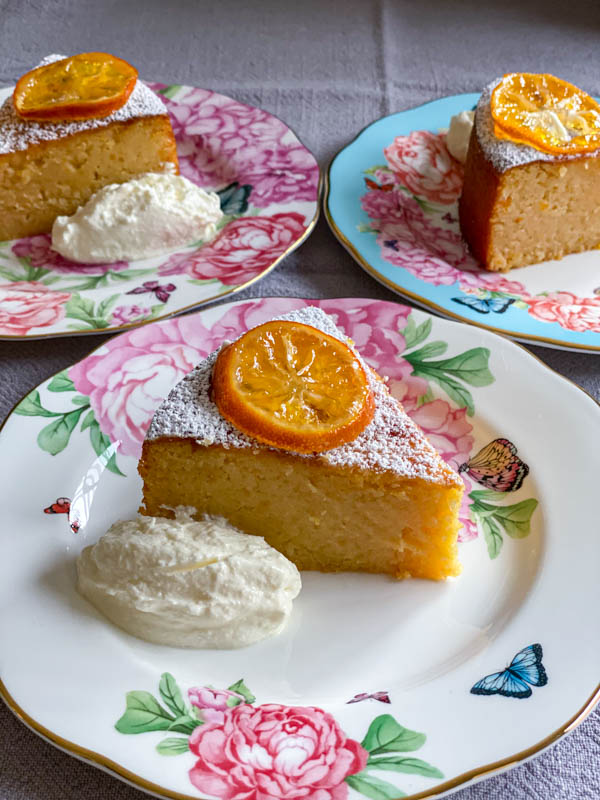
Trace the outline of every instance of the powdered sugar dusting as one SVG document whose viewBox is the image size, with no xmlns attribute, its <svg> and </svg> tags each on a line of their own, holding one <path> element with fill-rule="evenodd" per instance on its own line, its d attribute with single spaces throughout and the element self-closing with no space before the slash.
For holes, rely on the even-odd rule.
<svg viewBox="0 0 600 800">
<path fill-rule="evenodd" d="M 494 125 L 491 113 L 491 94 L 502 78 L 497 78 L 485 87 L 478 102 L 475 114 L 475 129 L 482 149 L 486 157 L 493 165 L 497 172 L 503 172 L 511 168 L 539 161 L 551 162 L 572 160 L 583 156 L 575 154 L 558 154 L 546 153 L 529 146 L 498 138 L 494 132 Z M 588 157 L 595 157 L 600 154 L 600 149 L 586 155 Z"/>
<path fill-rule="evenodd" d="M 349 443 L 319 454 L 297 455 L 304 458 L 322 460 L 336 466 L 393 473 L 401 477 L 422 479 L 432 482 L 461 486 L 461 480 L 442 460 L 415 424 L 400 408 L 398 403 L 389 393 L 384 383 L 375 377 L 361 359 L 362 363 L 370 377 L 376 408 L 373 420 L 357 438 Z M 261 449 L 272 449 L 241 433 L 222 417 L 209 395 L 211 377 L 218 350 L 206 358 L 176 386 L 157 410 L 146 436 L 147 440 L 166 437 L 195 439 L 199 445 Z M 321 309 L 310 306 L 275 318 L 289 320 L 311 325 L 344 342 L 348 342 L 347 338 Z"/>
<path fill-rule="evenodd" d="M 31 145 L 63 138 L 85 131 L 105 127 L 115 122 L 126 122 L 137 118 L 167 114 L 165 106 L 159 97 L 139 80 L 138 80 L 127 102 L 119 109 L 106 117 L 81 121 L 39 122 L 23 120 L 16 114 L 11 95 L 0 108 L 0 155 L 28 149 Z M 53 54 L 43 59 L 39 66 L 66 58 L 66 56 Z"/>
</svg>

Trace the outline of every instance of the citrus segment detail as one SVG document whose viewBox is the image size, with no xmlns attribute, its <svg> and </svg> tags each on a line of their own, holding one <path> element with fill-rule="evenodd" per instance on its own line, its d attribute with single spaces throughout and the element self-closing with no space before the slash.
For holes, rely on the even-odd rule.
<svg viewBox="0 0 600 800">
<path fill-rule="evenodd" d="M 16 111 L 22 118 L 39 121 L 75 121 L 107 116 L 122 107 L 127 101 L 134 88 L 138 75 L 137 70 L 125 61 L 106 53 L 93 52 L 81 54 L 44 65 L 28 72 L 18 80 L 12 100 Z"/>
<path fill-rule="evenodd" d="M 324 451 L 353 440 L 372 420 L 375 408 L 373 394 L 366 371 L 354 352 L 346 344 L 309 325 L 288 321 L 272 321 L 256 327 L 220 351 L 213 370 L 212 383 L 213 399 L 222 415 L 245 434 L 263 443 L 287 450 L 304 453 Z"/>
<path fill-rule="evenodd" d="M 529 145 L 544 152 L 560 154 L 576 154 L 594 151 L 600 147 L 600 105 L 589 95 L 573 85 L 550 74 L 513 73 L 504 76 L 491 94 L 491 112 L 494 122 L 494 132 L 498 137 Z"/>
</svg>

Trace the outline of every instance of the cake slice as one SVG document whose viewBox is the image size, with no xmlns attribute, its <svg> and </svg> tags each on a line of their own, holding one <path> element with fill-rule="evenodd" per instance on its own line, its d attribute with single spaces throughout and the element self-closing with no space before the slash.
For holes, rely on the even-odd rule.
<svg viewBox="0 0 600 800">
<path fill-rule="evenodd" d="M 463 191 L 459 203 L 459 215 L 461 231 L 473 254 L 486 269 L 494 271 L 504 271 L 552 259 L 559 259 L 568 254 L 596 248 L 600 243 L 600 150 L 579 154 L 558 154 L 496 136 L 491 110 L 491 95 L 500 78 L 485 88 L 478 103 L 465 166 Z"/>
<path fill-rule="evenodd" d="M 111 183 L 121 183 L 146 172 L 179 172 L 174 134 L 164 105 L 158 96 L 138 80 L 127 102 L 120 108 L 108 116 L 80 121 L 40 122 L 22 119 L 15 110 L 11 96 L 0 107 L 0 241 L 49 232 L 56 217 L 60 215 L 71 215 L 99 189 Z M 52 55 L 43 60 L 42 65 L 61 59 L 65 56 Z"/>
<path fill-rule="evenodd" d="M 142 514 L 171 517 L 176 506 L 192 506 L 198 519 L 207 514 L 224 517 L 241 530 L 260 536 L 303 570 L 358 571 L 438 579 L 458 575 L 461 569 L 457 557 L 458 512 L 464 487 L 459 476 L 447 466 L 373 371 L 368 372 L 376 403 L 373 419 L 353 441 L 319 454 L 298 454 L 266 446 L 242 433 L 221 416 L 211 397 L 211 376 L 217 353 L 211 354 L 176 386 L 155 413 L 145 440 L 139 470 L 144 483 Z M 346 343 L 346 337 L 320 308 L 308 307 L 279 318 L 308 324 Z"/>
</svg>

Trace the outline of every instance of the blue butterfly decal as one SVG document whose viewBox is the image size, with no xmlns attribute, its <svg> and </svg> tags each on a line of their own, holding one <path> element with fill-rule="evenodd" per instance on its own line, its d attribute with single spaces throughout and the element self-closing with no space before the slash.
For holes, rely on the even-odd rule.
<svg viewBox="0 0 600 800">
<path fill-rule="evenodd" d="M 466 306 L 480 313 L 486 314 L 491 312 L 496 313 L 504 313 L 515 300 L 515 298 L 508 298 L 492 297 L 484 299 L 469 295 L 459 298 L 452 298 L 453 301 Z"/>
<path fill-rule="evenodd" d="M 528 646 L 517 653 L 508 667 L 501 671 L 486 676 L 475 684 L 470 690 L 471 694 L 486 695 L 499 694 L 506 697 L 513 697 L 522 699 L 531 696 L 532 691 L 529 685 L 539 687 L 546 685 L 548 681 L 547 674 L 542 664 L 543 651 L 541 645 L 537 643 Z"/>
</svg>

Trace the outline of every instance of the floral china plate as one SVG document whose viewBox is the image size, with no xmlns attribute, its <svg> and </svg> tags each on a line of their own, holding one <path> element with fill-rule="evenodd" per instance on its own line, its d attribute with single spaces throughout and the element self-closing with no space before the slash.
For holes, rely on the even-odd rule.
<svg viewBox="0 0 600 800">
<path fill-rule="evenodd" d="M 443 133 L 452 115 L 475 106 L 478 94 L 466 94 L 440 99 L 419 107 L 382 118 L 367 127 L 333 159 L 329 169 L 325 208 L 328 221 L 336 237 L 367 272 L 392 290 L 447 317 L 468 322 L 518 339 L 558 348 L 600 352 L 600 249 L 572 255 L 558 261 L 550 261 L 502 273 L 483 271 L 462 240 L 458 220 L 458 203 L 463 181 L 463 166 L 448 154 Z"/>
<path fill-rule="evenodd" d="M 104 265 L 74 264 L 51 249 L 50 235 L 39 235 L 0 243 L 0 339 L 40 338 L 124 330 L 151 320 L 165 318 L 246 288 L 267 274 L 309 235 L 319 214 L 320 170 L 314 157 L 283 122 L 267 112 L 208 90 L 185 86 L 148 83 L 166 104 L 175 135 L 181 174 L 204 189 L 218 191 L 224 214 L 216 237 L 209 242 L 195 242 L 164 255 L 133 262 L 121 261 Z M 0 89 L 1 103 L 13 89 Z"/>
<path fill-rule="evenodd" d="M 586 717 L 600 695 L 600 640 L 595 635 L 600 599 L 596 488 L 600 412 L 594 400 L 508 339 L 397 304 L 368 299 L 308 300 L 271 298 L 232 303 L 127 331 L 30 392 L 13 410 L 0 435 L 0 469 L 3 476 L 0 577 L 1 695 L 20 720 L 55 745 L 149 792 L 168 798 L 233 798 L 347 800 L 437 796 L 526 759 L 556 741 Z M 371 365 L 387 378 L 390 389 L 466 483 L 460 548 L 463 576 L 446 582 L 396 581 L 380 575 L 303 573 L 303 588 L 283 634 L 242 650 L 187 650 L 153 645 L 131 637 L 107 622 L 76 590 L 75 558 L 117 519 L 134 516 L 142 493 L 136 467 L 143 436 L 155 408 L 176 382 L 210 351 L 248 328 L 312 301 L 334 317 Z"/>
</svg>

